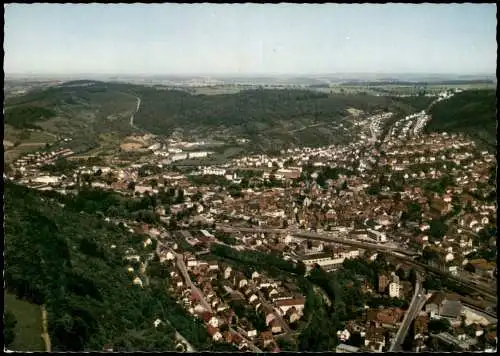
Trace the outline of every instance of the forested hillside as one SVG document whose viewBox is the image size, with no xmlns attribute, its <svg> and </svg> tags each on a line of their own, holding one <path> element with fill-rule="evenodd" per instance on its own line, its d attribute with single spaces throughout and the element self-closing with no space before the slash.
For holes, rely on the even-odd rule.
<svg viewBox="0 0 500 356">
<path fill-rule="evenodd" d="M 29 129 L 38 129 L 58 136 L 73 137 L 73 147 L 83 149 L 101 144 L 99 136 L 103 134 L 117 133 L 122 136 L 128 135 L 133 131 L 129 123 L 129 118 L 136 108 L 137 100 L 132 94 L 121 91 L 119 87 L 111 87 L 107 83 L 88 81 L 66 82 L 62 85 L 43 89 L 35 89 L 22 95 L 6 98 L 4 105 L 5 109 L 4 122 L 6 139 L 15 142 L 23 143 L 23 134 Z"/>
<path fill-rule="evenodd" d="M 20 141 L 20 131 L 32 128 L 40 128 L 53 134 L 73 137 L 72 144 L 76 150 L 100 146 L 113 135 L 112 143 L 116 148 L 120 139 L 136 131 L 130 124 L 130 117 L 137 107 L 137 97 L 142 101 L 134 120 L 135 127 L 155 134 L 169 136 L 176 130 L 181 130 L 187 138 L 212 138 L 224 140 L 231 137 L 245 137 L 256 143 L 253 148 L 267 152 L 295 146 L 318 146 L 334 143 L 340 144 L 350 142 L 353 124 L 344 119 L 349 116 L 348 109 L 353 108 L 369 113 L 377 110 L 392 111 L 396 113 L 405 114 L 426 109 L 431 98 L 423 97 L 397 98 L 385 96 L 321 93 L 310 90 L 285 89 L 281 90 L 259 89 L 245 90 L 235 94 L 205 95 L 193 95 L 184 90 L 175 90 L 162 86 L 146 86 L 112 82 L 76 81 L 45 89 L 37 89 L 20 96 L 9 98 L 6 102 L 6 135 L 11 142 Z"/>
<path fill-rule="evenodd" d="M 147 129 L 159 134 L 170 130 L 175 127 L 192 128 L 203 126 L 215 128 L 220 127 L 230 127 L 244 133 L 251 133 L 261 124 L 269 128 L 283 121 L 303 120 L 313 122 L 331 122 L 339 119 L 347 115 L 346 109 L 352 107 L 365 111 L 369 111 L 377 109 L 388 109 L 393 102 L 392 98 L 357 95 L 331 95 L 302 90 L 249 90 L 234 94 L 207 96 L 209 95 L 192 95 L 179 91 L 157 90 L 143 91 L 141 111 L 137 114 L 137 123 Z"/>
<path fill-rule="evenodd" d="M 138 265 L 134 266 L 135 272 L 131 274 L 125 269 L 131 263 L 123 259 L 126 248 L 134 248 L 142 261 L 154 251 L 154 247 L 142 248 L 143 237 L 130 233 L 123 227 L 108 223 L 93 215 L 62 207 L 58 201 L 68 201 L 53 193 L 42 193 L 7 182 L 5 186 L 5 263 L 4 274 L 7 291 L 35 304 L 45 304 L 48 312 L 48 325 L 53 351 L 80 351 L 101 350 L 105 344 L 111 344 L 116 351 L 166 351 L 174 349 L 174 329 L 165 323 L 156 328 L 152 325 L 156 319 L 167 320 L 197 348 L 206 350 L 211 348 L 210 340 L 203 325 L 186 314 L 166 292 L 165 280 L 152 277 L 150 285 L 144 289 L 131 283 L 137 274 Z M 150 261 L 151 268 L 158 268 L 157 259 Z"/>
<path fill-rule="evenodd" d="M 5 111 L 4 119 L 4 123 L 9 124 L 16 128 L 36 128 L 35 122 L 39 121 L 43 121 L 56 116 L 56 113 L 52 110 L 47 108 L 35 106 L 21 106 L 10 109 Z"/>
<path fill-rule="evenodd" d="M 465 133 L 471 136 L 479 143 L 492 149 L 496 149 L 496 92 L 493 90 L 471 90 L 457 94 L 448 100 L 440 102 L 433 106 L 430 112 L 432 119 L 427 126 L 426 130 L 429 132 L 437 131 L 438 132 L 460 132 Z"/>
<path fill-rule="evenodd" d="M 276 90 L 260 89 L 243 91 L 236 94 L 208 95 L 192 95 L 182 91 L 162 90 L 135 87 L 132 92 L 141 97 L 141 107 L 135 118 L 136 125 L 155 134 L 170 135 L 177 129 L 181 129 L 186 134 L 203 136 L 212 135 L 219 137 L 245 137 L 256 143 L 264 151 L 271 151 L 293 146 L 317 146 L 334 143 L 340 144 L 351 141 L 349 134 L 351 123 L 344 119 L 349 116 L 347 109 L 354 108 L 370 113 L 376 110 L 389 110 L 399 113 L 405 114 L 424 109 L 430 103 L 426 100 L 422 101 L 402 100 L 390 97 L 363 95 L 328 94 L 305 90 Z"/>
</svg>

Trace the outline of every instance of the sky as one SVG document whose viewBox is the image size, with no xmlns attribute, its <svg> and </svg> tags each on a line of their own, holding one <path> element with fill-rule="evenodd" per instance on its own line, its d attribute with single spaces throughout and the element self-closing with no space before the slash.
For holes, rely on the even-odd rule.
<svg viewBox="0 0 500 356">
<path fill-rule="evenodd" d="M 385 73 L 495 74 L 496 70 L 496 4 L 372 4 L 342 5 L 336 4 L 152 4 L 5 4 L 4 48 L 5 52 L 4 72 L 8 74 L 152 74 L 173 75 L 196 74 L 286 74 Z"/>
</svg>

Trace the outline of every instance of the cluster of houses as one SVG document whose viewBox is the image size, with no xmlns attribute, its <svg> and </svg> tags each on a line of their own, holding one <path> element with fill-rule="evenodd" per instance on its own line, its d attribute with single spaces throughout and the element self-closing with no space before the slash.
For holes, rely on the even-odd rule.
<svg viewBox="0 0 500 356">
<path fill-rule="evenodd" d="M 73 151 L 67 148 L 63 148 L 55 151 L 45 152 L 41 152 L 29 153 L 15 161 L 13 165 L 17 168 L 22 172 L 26 168 L 30 166 L 34 166 L 39 167 L 43 165 L 53 163 L 56 159 L 68 157 L 72 155 Z"/>
<path fill-rule="evenodd" d="M 489 178 L 488 172 L 495 163 L 495 157 L 487 152 L 470 153 L 474 143 L 461 135 L 441 133 L 404 140 L 388 140 L 380 149 L 362 150 L 354 143 L 345 147 L 290 149 L 284 152 L 283 156 L 271 158 L 264 156 L 243 158 L 233 161 L 228 168 L 202 167 L 201 174 L 224 176 L 235 184 L 242 181 L 233 171 L 240 166 L 260 162 L 266 166 L 272 165 L 275 178 L 289 183 L 299 179 L 302 173 L 301 162 L 312 159 L 313 163 L 327 164 L 335 160 L 337 165 L 353 164 L 358 160 L 367 167 L 374 166 L 383 171 L 386 180 L 399 171 L 404 179 L 403 191 L 397 193 L 401 199 L 394 199 L 395 193 L 385 186 L 377 197 L 366 193 L 371 183 L 379 178 L 376 173 L 361 172 L 350 176 L 341 175 L 336 179 L 328 180 L 326 186 L 319 186 L 316 181 L 317 174 L 311 175 L 311 180 L 297 185 L 286 185 L 282 188 L 257 188 L 241 190 L 241 196 L 237 198 L 231 196 L 228 191 L 216 186 L 203 186 L 193 187 L 185 175 L 175 172 L 168 172 L 142 177 L 137 174 L 142 164 L 135 164 L 127 168 L 99 167 L 79 167 L 79 171 L 93 176 L 92 187 L 114 190 L 123 194 L 156 194 L 165 187 L 175 187 L 184 191 L 185 202 L 171 206 L 169 212 L 162 205 L 156 209 L 163 221 L 168 222 L 170 215 L 194 208 L 194 215 L 187 217 L 187 223 L 213 224 L 216 220 L 234 224 L 253 221 L 257 225 L 280 228 L 285 226 L 322 231 L 341 225 L 351 230 L 362 227 L 378 234 L 377 241 L 387 241 L 394 231 L 398 232 L 399 243 L 423 249 L 428 246 L 438 250 L 452 273 L 469 262 L 461 258 L 476 248 L 473 235 L 492 224 L 495 220 L 496 206 L 479 201 L 469 193 L 477 190 L 476 183 L 486 183 Z M 62 150 L 38 156 L 27 156 L 35 161 L 18 161 L 19 169 L 22 174 L 21 182 L 41 189 L 72 190 L 76 185 L 76 174 L 65 176 L 47 176 L 31 163 L 40 159 L 50 160 L 71 152 Z M 447 235 L 439 241 L 431 242 L 428 235 L 431 220 L 451 212 L 456 205 L 464 207 L 470 205 L 470 209 L 459 214 L 456 223 L 450 225 Z M 455 181 L 455 186 L 447 188 L 444 194 L 434 193 L 430 199 L 418 182 L 441 178 L 445 173 Z M 421 223 L 415 227 L 408 223 L 406 229 L 401 223 L 401 215 L 406 209 L 409 202 L 421 204 Z M 203 196 L 197 203 L 190 198 L 198 192 Z M 262 173 L 262 179 L 269 179 L 272 173 L 268 170 Z M 284 168 L 286 160 L 291 160 L 298 165 Z M 259 246 L 259 238 L 252 238 L 249 244 Z M 488 265 L 486 275 L 495 268 Z M 483 271 L 484 264 L 475 269 Z M 130 182 L 134 183 L 132 192 L 130 188 Z M 424 173 L 422 166 L 429 167 Z"/>
<path fill-rule="evenodd" d="M 390 134 L 386 137 L 386 141 L 399 140 L 403 140 L 412 137 L 418 137 L 426 123 L 430 120 L 430 116 L 425 113 L 425 111 L 421 111 L 421 112 L 410 115 L 402 119 L 395 122 L 389 133 Z"/>
<path fill-rule="evenodd" d="M 262 348 L 276 351 L 278 349 L 274 335 L 283 333 L 287 323 L 293 323 L 301 318 L 305 300 L 303 296 L 297 294 L 296 287 L 283 285 L 281 281 L 274 280 L 254 271 L 249 277 L 227 265 L 214 261 L 208 261 L 188 252 L 183 253 L 183 259 L 190 277 L 200 293 L 183 280 L 182 272 L 174 266 L 175 257 L 174 252 L 167 248 L 160 250 L 160 261 L 170 263 L 171 292 L 178 296 L 185 308 L 193 315 L 201 319 L 206 323 L 208 332 L 215 342 L 222 342 L 233 343 L 241 350 L 247 350 L 250 342 L 256 343 Z M 241 303 L 247 307 L 247 311 L 260 316 L 265 323 L 266 329 L 258 331 L 246 315 L 238 315 L 232 307 L 233 303 Z"/>
<path fill-rule="evenodd" d="M 441 342 L 458 347 L 462 351 L 493 351 L 497 342 L 496 329 L 497 319 L 489 315 L 466 306 L 462 304 L 458 295 L 450 294 L 439 291 L 429 291 L 427 301 L 423 309 L 417 316 L 411 326 L 413 330 L 409 333 L 413 336 L 412 345 L 412 351 L 417 352 L 429 351 L 429 341 L 434 337 Z M 347 322 L 344 329 L 337 332 L 340 343 L 335 352 L 345 353 L 366 352 L 382 352 L 387 351 L 391 341 L 403 320 L 405 311 L 400 308 L 373 308 L 365 307 L 361 317 Z M 442 319 L 449 321 L 451 328 L 446 331 L 436 331 L 430 330 L 429 323 Z M 386 286 L 386 275 L 379 275 L 379 292 Z M 352 345 L 353 337 L 356 333 L 362 344 Z M 478 349 L 478 337 L 485 337 L 485 344 Z"/>
</svg>

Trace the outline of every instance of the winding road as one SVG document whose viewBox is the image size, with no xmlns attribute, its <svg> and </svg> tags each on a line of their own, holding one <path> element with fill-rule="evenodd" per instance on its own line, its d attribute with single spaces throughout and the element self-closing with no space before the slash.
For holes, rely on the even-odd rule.
<svg viewBox="0 0 500 356">
<path fill-rule="evenodd" d="M 134 124 L 134 118 L 135 114 L 139 111 L 141 103 L 141 99 L 138 97 L 136 97 L 137 101 L 137 104 L 136 111 L 131 115 L 130 120 L 130 126 L 136 129 L 140 129 Z"/>
</svg>

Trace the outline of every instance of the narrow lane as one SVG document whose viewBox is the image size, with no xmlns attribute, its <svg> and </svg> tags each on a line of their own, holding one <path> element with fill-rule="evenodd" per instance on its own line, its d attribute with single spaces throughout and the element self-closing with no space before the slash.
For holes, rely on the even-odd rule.
<svg viewBox="0 0 500 356">
<path fill-rule="evenodd" d="M 181 254 L 176 254 L 176 258 L 177 266 L 181 272 L 187 284 L 190 286 L 191 290 L 195 292 L 199 296 L 201 304 L 209 311 L 212 313 L 213 311 L 210 305 L 206 301 L 204 296 L 201 290 L 194 285 L 191 280 L 188 273 Z M 240 333 L 229 326 L 229 330 L 239 336 L 243 339 L 247 341 L 249 348 L 254 352 L 264 352 L 253 344 L 251 340 L 250 340 Z"/>
<path fill-rule="evenodd" d="M 41 306 L 42 320 L 42 335 L 41 335 L 44 341 L 45 347 L 46 352 L 52 352 L 51 347 L 51 342 L 50 337 L 48 333 L 48 315 L 44 304 Z"/>
</svg>

